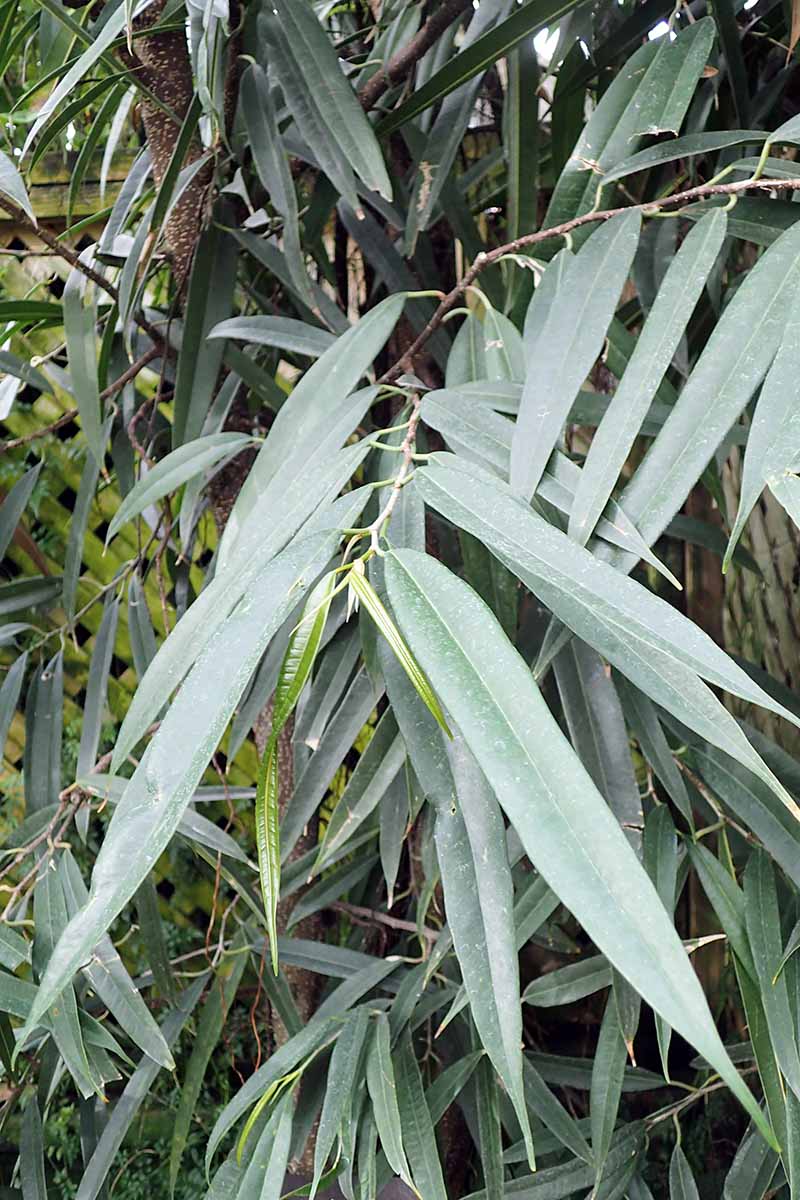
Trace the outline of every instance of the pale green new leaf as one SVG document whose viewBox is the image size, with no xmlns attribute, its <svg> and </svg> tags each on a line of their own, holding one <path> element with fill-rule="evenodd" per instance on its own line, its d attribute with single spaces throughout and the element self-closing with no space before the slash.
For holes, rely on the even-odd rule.
<svg viewBox="0 0 800 1200">
<path fill-rule="evenodd" d="M 413 551 L 396 551 L 386 561 L 386 578 L 390 601 L 412 645 L 509 816 L 530 859 L 601 950 L 642 995 L 644 999 L 708 1059 L 771 1139 L 771 1131 L 724 1050 L 697 978 L 652 885 L 616 821 L 559 730 L 524 663 L 502 633 L 494 617 L 473 592 L 436 561 Z"/>
<path fill-rule="evenodd" d="M 419 695 L 445 733 L 451 736 L 447 722 L 436 695 L 392 619 L 366 576 L 355 567 L 348 575 L 348 584 L 378 628 Z"/>
</svg>

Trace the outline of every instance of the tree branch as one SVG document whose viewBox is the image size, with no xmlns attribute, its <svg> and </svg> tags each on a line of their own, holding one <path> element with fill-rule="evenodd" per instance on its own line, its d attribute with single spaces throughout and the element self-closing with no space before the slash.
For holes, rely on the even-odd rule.
<svg viewBox="0 0 800 1200">
<path fill-rule="evenodd" d="M 365 111 L 371 109 L 387 89 L 405 79 L 416 64 L 457 17 L 472 7 L 472 0 L 443 0 L 433 14 L 412 39 L 372 76 L 359 91 L 359 99 Z"/>
<path fill-rule="evenodd" d="M 20 224 L 33 231 L 57 256 L 62 258 L 104 292 L 116 303 L 119 298 L 118 289 L 98 271 L 82 261 L 78 253 L 66 243 L 60 240 L 45 227 L 31 220 L 24 212 L 5 197 L 0 195 L 0 208 L 10 215 Z M 160 345 L 161 351 L 170 356 L 174 355 L 174 350 L 159 329 L 142 316 L 135 316 L 134 319 L 139 328 Z"/>
<path fill-rule="evenodd" d="M 123 389 L 125 385 L 136 377 L 144 367 L 161 354 L 161 347 L 153 346 L 130 365 L 116 380 L 100 393 L 99 399 L 101 403 L 111 398 Z M 26 445 L 48 434 L 56 431 L 73 420 L 78 414 L 79 409 L 73 408 L 64 413 L 55 421 L 48 425 L 23 436 L 0 443 L 0 453 Z"/>
<path fill-rule="evenodd" d="M 800 177 L 788 179 L 750 179 L 723 184 L 706 184 L 697 186 L 658 200 L 587 213 L 549 228 L 519 237 L 490 251 L 479 254 L 465 275 L 443 299 L 428 323 L 402 356 L 378 381 L 382 384 L 394 382 L 404 371 L 412 369 L 414 358 L 432 335 L 441 325 L 444 318 L 483 270 L 507 256 L 532 245 L 567 235 L 575 229 L 591 223 L 605 221 L 622 214 L 637 210 L 646 216 L 692 201 L 717 196 L 735 196 L 748 190 L 785 191 L 800 189 Z"/>
</svg>

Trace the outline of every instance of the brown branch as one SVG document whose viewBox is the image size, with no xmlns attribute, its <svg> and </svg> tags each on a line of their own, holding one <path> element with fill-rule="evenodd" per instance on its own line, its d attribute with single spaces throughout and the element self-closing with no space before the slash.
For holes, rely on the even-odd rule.
<svg viewBox="0 0 800 1200">
<path fill-rule="evenodd" d="M 118 289 L 99 272 L 81 260 L 80 255 L 66 243 L 61 241 L 44 226 L 30 219 L 24 211 L 3 196 L 0 196 L 0 208 L 13 217 L 15 221 L 34 232 L 57 256 L 62 258 L 103 291 L 116 303 L 119 299 Z M 142 315 L 135 315 L 134 320 L 139 328 L 160 345 L 165 353 L 171 357 L 175 353 L 162 332 Z"/>
<path fill-rule="evenodd" d="M 162 353 L 162 348 L 153 346 L 130 365 L 116 380 L 100 393 L 99 399 L 101 403 L 115 396 L 129 382 L 135 378 L 146 365 Z M 48 434 L 56 431 L 73 420 L 79 413 L 78 408 L 73 408 L 61 415 L 57 420 L 46 426 L 26 435 L 0 443 L 0 453 L 26 445 Z"/>
<path fill-rule="evenodd" d="M 411 369 L 416 355 L 442 323 L 444 318 L 483 270 L 507 256 L 532 245 L 567 235 L 575 229 L 590 223 L 606 221 L 616 216 L 636 210 L 645 215 L 653 215 L 665 208 L 672 208 L 690 201 L 717 196 L 735 196 L 748 190 L 781 191 L 800 189 L 800 177 L 788 179 L 749 179 L 732 183 L 699 185 L 662 199 L 587 213 L 546 229 L 522 236 L 492 250 L 479 254 L 465 275 L 443 299 L 428 323 L 402 356 L 377 382 L 392 383 L 405 371 Z"/>
<path fill-rule="evenodd" d="M 425 925 L 419 927 L 413 922 L 400 919 L 369 908 L 342 901 L 334 901 L 328 906 L 333 910 L 349 915 L 358 921 L 370 924 L 380 924 L 396 930 L 420 935 L 430 941 L 437 941 L 440 932 Z"/>
<path fill-rule="evenodd" d="M 412 39 L 402 48 L 369 79 L 359 91 L 359 99 L 365 111 L 371 109 L 388 88 L 403 81 L 416 64 L 458 16 L 472 7 L 472 0 L 443 0 L 433 14 Z"/>
</svg>

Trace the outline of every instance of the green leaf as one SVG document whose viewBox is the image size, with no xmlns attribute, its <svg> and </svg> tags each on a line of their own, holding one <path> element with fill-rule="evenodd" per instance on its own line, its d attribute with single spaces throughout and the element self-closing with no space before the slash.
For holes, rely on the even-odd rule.
<svg viewBox="0 0 800 1200">
<path fill-rule="evenodd" d="M 83 1175 L 76 1196 L 76 1200 L 96 1200 L 126 1135 L 139 1110 L 150 1094 L 160 1065 L 144 1054 L 116 1103 Z M 207 980 L 207 973 L 203 974 L 180 994 L 177 1005 L 166 1016 L 161 1024 L 161 1031 L 168 1048 L 174 1045 L 197 1003 Z"/>
<path fill-rule="evenodd" d="M 12 160 L 5 154 L 0 152 L 0 194 L 6 197 L 22 210 L 36 226 L 37 223 L 35 215 L 22 179 Z"/>
<path fill-rule="evenodd" d="M 43 460 L 40 460 L 37 464 L 25 473 L 14 485 L 10 490 L 0 506 L 0 559 L 3 558 L 16 531 L 39 475 Z"/>
<path fill-rule="evenodd" d="M 372 309 L 334 343 L 303 376 L 278 414 L 242 488 L 229 518 L 220 548 L 220 570 L 230 561 L 244 535 L 244 527 L 256 504 L 273 506 L 300 472 L 308 469 L 311 448 L 316 449 L 331 426 L 333 417 L 345 412 L 345 402 L 385 343 L 401 314 L 405 301 L 404 293 L 387 298 Z M 352 426 L 342 437 L 342 443 L 362 417 L 354 416 Z M 374 397 L 373 393 L 365 396 L 368 405 Z"/>
<path fill-rule="evenodd" d="M 753 981 L 757 979 L 746 928 L 745 905 L 744 894 L 732 876 L 714 856 L 699 842 L 687 842 L 687 848 L 692 865 L 696 871 L 702 887 L 738 960 Z"/>
<path fill-rule="evenodd" d="M 660 805 L 648 813 L 645 825 L 643 843 L 643 859 L 645 867 L 654 884 L 666 911 L 673 914 L 678 896 L 678 873 L 679 863 L 677 835 L 669 808 L 665 805 Z M 660 1017 L 656 1017 L 656 1030 L 664 1077 L 670 1079 L 669 1050 L 671 1039 L 671 1030 Z"/>
<path fill-rule="evenodd" d="M 705 679 L 775 712 L 775 704 L 705 633 L 661 599 L 597 559 L 537 515 L 496 481 L 472 469 L 471 478 L 435 462 L 416 474 L 416 482 L 426 502 L 449 519 L 473 533 L 575 633 L 591 645 L 653 699 L 715 745 L 722 746 L 772 786 L 790 808 L 795 803 L 759 757 L 732 718 L 700 679 Z"/>
<path fill-rule="evenodd" d="M 402 769 L 406 759 L 406 749 L 393 713 L 389 709 L 380 719 L 371 740 L 359 759 L 327 824 L 314 869 L 315 874 L 325 866 L 328 859 L 344 845 L 378 805 Z M 406 798 L 406 814 L 409 809 Z"/>
<path fill-rule="evenodd" d="M 379 126 L 379 133 L 384 137 L 409 122 L 416 116 L 506 55 L 527 37 L 554 23 L 578 5 L 575 0 L 533 0 L 505 20 L 475 40 L 430 77 L 422 86 L 416 89 L 411 97 L 390 114 Z"/>
<path fill-rule="evenodd" d="M 254 582 L 305 524 L 307 529 L 334 528 L 339 524 L 348 527 L 361 510 L 365 498 L 354 493 L 328 508 L 325 501 L 332 495 L 336 495 L 368 451 L 368 447 L 352 446 L 335 456 L 309 462 L 310 478 L 302 475 L 268 510 L 272 524 L 266 536 L 263 525 L 250 531 L 243 541 L 242 556 L 235 559 L 235 569 L 224 571 L 218 567 L 215 577 L 202 591 L 158 650 L 132 699 L 119 733 L 112 758 L 112 771 L 117 770 L 163 707 L 164 700 L 185 675 L 242 598 L 254 586 Z M 260 505 L 254 512 L 254 518 L 261 513 Z"/>
<path fill-rule="evenodd" d="M 522 1029 L 518 959 L 513 910 L 513 887 L 506 849 L 505 831 L 499 806 L 484 775 L 464 741 L 457 739 L 448 749 L 454 790 L 436 801 L 435 838 L 448 922 L 478 1035 L 513 1104 L 525 1138 L 529 1161 L 534 1162 L 533 1146 L 522 1084 Z"/>
<path fill-rule="evenodd" d="M 618 388 L 594 436 L 581 474 L 569 520 L 569 534 L 582 544 L 586 543 L 609 499 L 658 387 L 672 360 L 684 331 L 717 258 L 726 233 L 727 213 L 719 210 L 708 215 L 692 229 L 671 263 Z"/>
<path fill-rule="evenodd" d="M 95 1071 L 88 1057 L 81 1027 L 75 991 L 70 981 L 54 998 L 51 1005 L 41 1007 L 38 1021 L 29 1023 L 28 1034 L 45 1018 L 59 1052 L 81 1095 L 88 1097 L 95 1093 L 102 1094 L 103 1081 Z M 52 954 L 53 947 L 67 924 L 67 906 L 60 877 L 55 869 L 47 869 L 37 879 L 33 896 L 33 909 L 35 928 L 33 947 L 33 974 L 40 979 Z M 16 1054 L 26 1039 L 24 1032 L 17 1043 Z M 31 1012 L 39 997 L 41 989 L 34 994 Z M 27 1015 L 30 1022 L 30 1011 Z"/>
<path fill-rule="evenodd" d="M 563 737 L 522 660 L 506 640 L 490 612 L 472 592 L 436 561 L 413 551 L 397 551 L 386 559 L 386 578 L 390 601 L 412 646 L 436 686 L 517 831 L 528 856 L 598 946 L 652 1007 L 703 1053 L 770 1137 L 765 1121 L 724 1050 L 696 976 L 650 882 L 614 818 Z"/>
<path fill-rule="evenodd" d="M 570 737 L 573 747 L 634 847 L 640 845 L 643 822 L 642 804 L 634 772 L 622 710 L 614 685 L 601 658 L 583 642 L 573 638 L 554 660 L 555 676 Z"/>
<path fill-rule="evenodd" d="M 523 1073 L 525 1096 L 528 1108 L 536 1115 L 559 1142 L 570 1150 L 575 1157 L 589 1163 L 593 1161 L 592 1151 L 582 1134 L 575 1120 L 555 1097 L 534 1065 L 530 1057 L 525 1057 L 523 1065 Z"/>
<path fill-rule="evenodd" d="M 740 125 L 747 125 L 750 114 L 750 91 L 748 73 L 741 42 L 741 32 L 737 17 L 737 7 L 732 0 L 718 0 L 713 6 L 713 17 L 716 22 L 725 63 L 728 84 L 733 96 L 736 117 Z"/>
<path fill-rule="evenodd" d="M 537 344 L 535 368 L 530 370 L 523 391 L 511 448 L 510 479 L 512 487 L 526 499 L 531 499 L 541 478 L 577 392 L 600 352 L 636 250 L 641 223 L 640 213 L 635 211 L 612 219 L 595 232 L 571 264 Z"/>
<path fill-rule="evenodd" d="M 536 98 L 540 75 L 538 56 L 532 37 L 523 40 L 508 56 L 508 85 L 504 110 L 504 147 L 508 165 L 507 201 L 508 205 L 507 230 L 508 241 L 535 230 L 537 222 L 539 147 L 539 125 Z"/>
<path fill-rule="evenodd" d="M 88 283 L 82 272 L 76 267 L 69 273 L 63 294 L 63 319 L 69 366 L 71 388 L 90 450 L 99 468 L 104 461 L 105 444 L 98 379 L 96 324 L 97 320 L 96 304 L 93 295 L 94 284 Z M 94 255 L 93 247 L 81 254 L 81 261 L 91 265 Z M 87 292 L 92 297 L 87 304 Z"/>
<path fill-rule="evenodd" d="M 66 99 L 74 94 L 76 86 L 94 65 L 106 52 L 114 40 L 124 28 L 126 17 L 125 5 L 121 5 L 111 15 L 102 28 L 92 39 L 87 49 L 65 74 L 38 110 L 36 118 L 28 133 L 22 152 L 23 157 L 49 118 L 60 109 Z M 148 0 L 138 8 L 140 9 L 147 7 Z"/>
<path fill-rule="evenodd" d="M 388 1017 L 383 1013 L 377 1013 L 374 1034 L 367 1057 L 366 1078 L 374 1116 L 383 1151 L 393 1171 L 412 1187 L 411 1174 L 404 1146 L 404 1138 L 398 1103 L 394 1069 L 392 1059 Z"/>
<path fill-rule="evenodd" d="M 106 536 L 106 546 L 124 525 L 140 514 L 148 507 L 176 490 L 185 482 L 201 472 L 234 455 L 254 441 L 251 435 L 232 432 L 223 432 L 196 438 L 168 454 L 144 474 L 123 500 L 110 522 Z"/>
<path fill-rule="evenodd" d="M 800 419 L 796 406 L 791 401 L 793 382 L 797 377 L 800 354 L 798 347 L 800 328 L 795 314 L 797 293 L 796 287 L 793 301 L 789 304 L 786 324 L 778 350 L 761 388 L 749 433 L 745 452 L 738 510 L 730 536 L 722 570 L 727 569 L 744 526 L 764 486 L 768 484 L 783 504 L 781 486 L 792 487 L 789 473 L 798 463 L 800 456 Z"/>
<path fill-rule="evenodd" d="M 664 124 L 664 117 L 673 125 L 678 124 L 690 101 L 713 41 L 713 21 L 706 17 L 683 30 L 674 41 L 667 37 L 642 45 L 627 61 L 607 89 L 587 122 L 555 187 L 543 224 L 550 227 L 589 211 L 594 205 L 606 174 L 633 153 L 650 126 Z"/>
<path fill-rule="evenodd" d="M 37 1095 L 33 1093 L 29 1095 L 23 1111 L 20 1144 L 20 1178 L 22 1194 L 22 1200 L 46 1200 L 48 1195 L 45 1170 L 43 1130 Z"/>
<path fill-rule="evenodd" d="M 763 143 L 768 135 L 760 130 L 728 130 L 696 133 L 656 143 L 620 162 L 606 173 L 603 181 L 604 185 L 637 172 L 681 160 L 748 143 Z"/>
<path fill-rule="evenodd" d="M 669 1177 L 670 1200 L 699 1200 L 699 1193 L 689 1163 L 680 1145 L 676 1145 L 670 1158 Z"/>
<path fill-rule="evenodd" d="M 207 336 L 212 339 L 219 338 L 229 338 L 253 344 L 266 345 L 317 359 L 330 348 L 336 339 L 328 331 L 291 318 L 278 316 L 253 316 L 249 317 L 235 317 L 221 322 L 210 330 Z"/>
<path fill-rule="evenodd" d="M 209 331 L 230 314 L 236 277 L 238 252 L 235 240 L 216 225 L 212 225 L 198 240 L 188 286 L 173 402 L 172 450 L 196 441 L 199 437 L 214 395 L 225 343 L 207 338 Z"/>
<path fill-rule="evenodd" d="M 598 1182 L 601 1179 L 610 1148 L 618 1113 L 627 1054 L 625 1043 L 620 1027 L 613 990 L 607 999 L 604 1015 L 599 1034 L 592 1072 L 590 1096 L 590 1108 L 592 1149 Z"/>
<path fill-rule="evenodd" d="M 83 776 L 93 770 L 99 745 L 104 715 L 108 682 L 115 641 L 119 612 L 119 601 L 111 592 L 104 607 L 102 620 L 96 637 L 87 679 L 85 700 L 83 707 L 83 720 L 77 758 L 76 775 Z"/>
<path fill-rule="evenodd" d="M 256 171 L 269 196 L 270 203 L 283 217 L 283 248 L 290 277 L 299 297 L 314 312 L 316 305 L 304 258 L 300 235 L 297 200 L 287 152 L 280 138 L 278 123 L 267 78 L 260 66 L 254 62 L 243 74 L 240 89 L 240 102 Z"/>
<path fill-rule="evenodd" d="M 78 587 L 83 559 L 84 543 L 92 506 L 95 501 L 100 469 L 100 465 L 92 453 L 86 455 L 77 494 L 73 508 L 64 562 L 63 589 L 63 603 L 68 619 L 72 623 L 75 617 Z M 110 428 L 106 422 L 103 430 L 102 439 L 104 443 Z"/>
<path fill-rule="evenodd" d="M 369 1023 L 369 1010 L 367 1006 L 360 1006 L 349 1014 L 334 1047 L 328 1070 L 327 1081 L 314 1151 L 314 1173 L 310 1193 L 311 1200 L 316 1195 L 330 1152 L 339 1133 L 345 1110 L 355 1087 L 357 1071 L 361 1060 Z"/>
<path fill-rule="evenodd" d="M 309 759 L 296 784 L 281 825 L 281 846 L 284 865 L 306 826 L 328 790 L 331 779 L 351 748 L 355 739 L 379 701 L 383 689 L 375 687 L 366 670 L 362 667 L 353 680 L 321 739 L 318 748 Z"/>
<path fill-rule="evenodd" d="M 235 998 L 247 960 L 247 955 L 241 952 L 244 937 L 241 933 L 233 940 L 233 959 L 223 960 L 223 966 L 212 980 L 199 1019 L 190 1057 L 186 1069 L 177 1110 L 174 1115 L 174 1124 L 170 1149 L 169 1174 L 170 1195 L 174 1195 L 182 1158 L 186 1145 L 208 1065 L 221 1036 L 227 1015 Z"/>
<path fill-rule="evenodd" d="M 768 855 L 757 849 L 750 857 L 744 876 L 745 917 L 749 942 L 770 1038 L 778 1065 L 787 1084 L 797 1096 L 800 1091 L 800 1056 L 797 1045 L 794 1020 L 785 973 L 779 971 L 782 949 L 779 908 L 773 867 Z"/>
<path fill-rule="evenodd" d="M 658 717 L 657 709 L 650 700 L 622 675 L 616 673 L 615 682 L 627 721 L 636 737 L 642 752 L 671 799 L 693 830 L 694 824 L 693 811 L 684 780 L 678 767 Z"/>
<path fill-rule="evenodd" d="M 30 683 L 26 699 L 25 718 L 25 743 L 23 763 L 23 773 L 25 789 L 26 813 L 31 814 L 57 801 L 61 790 L 61 764 L 63 717 L 63 651 L 59 651 L 47 664 L 38 667 Z"/>
<path fill-rule="evenodd" d="M 651 544 L 668 525 L 765 375 L 776 353 L 785 325 L 788 297 L 793 292 L 800 255 L 800 224 L 783 234 L 762 256 L 738 288 L 708 340 L 676 404 L 647 455 L 623 493 L 620 502 L 645 539 Z"/>
<path fill-rule="evenodd" d="M 148 874 L 174 832 L 245 687 L 248 680 L 270 640 L 332 553 L 331 535 L 320 534 L 297 545 L 266 569 L 255 584 L 246 604 L 230 617 L 211 641 L 173 703 L 117 807 L 95 863 L 89 903 L 72 920 L 51 957 L 30 1018 L 30 1029 L 46 1010 Z"/>
<path fill-rule="evenodd" d="M 577 962 L 568 964 L 546 973 L 529 983 L 522 996 L 523 1001 L 537 1007 L 552 1007 L 572 1003 L 595 993 L 609 986 L 612 978 L 611 966 L 603 955 L 595 955 Z"/>
<path fill-rule="evenodd" d="M 426 424 L 442 433 L 459 458 L 476 461 L 507 480 L 514 425 L 502 416 L 490 409 L 477 398 L 460 390 L 442 389 L 428 393 L 421 406 L 422 417 Z M 595 533 L 610 543 L 640 556 L 677 586 L 678 582 L 654 554 L 619 505 L 613 499 L 608 501 L 604 513 L 598 520 Z M 570 514 L 581 478 L 581 468 L 557 449 L 551 455 L 535 493 L 563 513 Z"/>
<path fill-rule="evenodd" d="M 30 961 L 31 955 L 30 944 L 13 929 L 5 927 L 0 927 L 0 963 L 12 971 L 25 962 Z"/>
<path fill-rule="evenodd" d="M 351 173 L 355 172 L 369 190 L 376 191 L 387 200 L 391 199 L 392 189 L 381 151 L 372 128 L 340 66 L 337 54 L 312 9 L 286 0 L 276 1 L 259 16 L 259 31 L 271 48 L 270 60 L 300 133 L 305 138 L 324 171 L 354 209 L 359 209 Z"/>
<path fill-rule="evenodd" d="M 696 747 L 691 747 L 691 759 L 708 785 L 735 817 L 755 833 L 774 860 L 786 873 L 796 886 L 800 887 L 800 867 L 798 857 L 800 842 L 800 826 L 796 818 L 765 784 L 751 772 L 727 755 L 710 746 Z"/>
<path fill-rule="evenodd" d="M 502 1132 L 497 1079 L 488 1060 L 483 1058 L 478 1064 L 474 1077 L 474 1087 L 476 1099 L 479 1153 L 487 1200 L 501 1200 L 505 1194 Z"/>
<path fill-rule="evenodd" d="M 447 1200 L 447 1193 L 444 1182 L 433 1124 L 425 1099 L 420 1071 L 415 1056 L 410 1032 L 407 1028 L 399 1041 L 394 1057 L 398 1104 L 404 1149 L 413 1165 L 412 1174 L 417 1194 L 429 1200 Z"/>
<path fill-rule="evenodd" d="M 83 973 L 93 991 L 136 1045 L 158 1064 L 172 1070 L 174 1062 L 162 1034 L 143 999 L 133 982 L 110 938 L 106 935 L 98 942 L 90 961 L 83 969 Z M 69 851 L 64 851 L 59 864 L 59 875 L 70 917 L 86 903 L 88 894 L 78 866 Z"/>
</svg>

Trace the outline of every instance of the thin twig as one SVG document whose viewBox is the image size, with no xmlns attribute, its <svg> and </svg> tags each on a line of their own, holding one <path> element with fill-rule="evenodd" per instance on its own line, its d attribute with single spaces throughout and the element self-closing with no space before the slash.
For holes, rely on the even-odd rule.
<svg viewBox="0 0 800 1200">
<path fill-rule="evenodd" d="M 117 379 L 100 393 L 99 399 L 101 404 L 112 398 L 132 380 L 137 377 L 141 370 L 162 353 L 161 347 L 153 346 L 128 367 Z M 55 421 L 48 425 L 23 436 L 0 443 L 0 453 L 26 445 L 48 434 L 56 431 L 73 420 L 79 415 L 79 409 L 73 408 L 64 413 Z"/>
<path fill-rule="evenodd" d="M 552 227 L 519 237 L 490 251 L 479 254 L 465 275 L 444 298 L 427 324 L 411 345 L 397 361 L 378 381 L 382 384 L 394 382 L 404 371 L 412 369 L 415 356 L 441 325 L 445 317 L 482 271 L 506 256 L 533 245 L 567 235 L 575 229 L 591 223 L 606 221 L 621 214 L 638 211 L 645 215 L 655 214 L 665 208 L 672 208 L 691 201 L 717 196 L 735 196 L 749 190 L 774 191 L 787 191 L 800 188 L 800 177 L 788 179 L 748 179 L 725 184 L 699 185 L 657 200 L 586 213 Z"/>
<path fill-rule="evenodd" d="M 20 224 L 31 230 L 58 256 L 62 258 L 103 291 L 116 303 L 120 299 L 117 287 L 104 277 L 102 273 L 82 261 L 81 256 L 65 242 L 61 241 L 44 226 L 33 221 L 17 206 L 4 197 L 0 195 L 0 208 L 11 215 Z M 170 356 L 174 355 L 175 351 L 160 330 L 147 319 L 139 314 L 134 316 L 135 323 L 154 341 L 160 344 L 164 353 Z"/>
<path fill-rule="evenodd" d="M 412 399 L 412 410 L 404 439 L 399 449 L 403 458 L 401 467 L 394 479 L 388 500 L 376 518 L 368 528 L 371 536 L 372 549 L 379 553 L 379 540 L 382 530 L 390 518 L 399 499 L 400 493 L 408 477 L 413 465 L 416 433 L 420 418 L 420 397 L 416 394 Z"/>
<path fill-rule="evenodd" d="M 425 925 L 419 926 L 411 921 L 402 920 L 369 908 L 351 904 L 343 901 L 335 901 L 328 906 L 332 909 L 346 914 L 356 919 L 370 923 L 384 925 L 393 929 L 421 936 L 432 942 L 438 940 L 439 932 Z"/>
<path fill-rule="evenodd" d="M 367 110 L 371 109 L 388 88 L 403 81 L 417 63 L 459 15 L 472 7 L 472 0 L 442 0 L 429 19 L 409 42 L 376 71 L 359 91 L 358 96 L 363 108 Z"/>
</svg>

